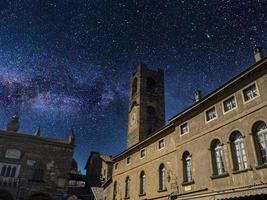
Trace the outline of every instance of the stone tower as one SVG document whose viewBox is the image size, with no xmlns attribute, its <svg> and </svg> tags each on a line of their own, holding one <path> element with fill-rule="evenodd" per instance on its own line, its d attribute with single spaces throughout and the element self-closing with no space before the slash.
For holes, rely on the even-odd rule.
<svg viewBox="0 0 267 200">
<path fill-rule="evenodd" d="M 164 91 L 164 74 L 163 70 L 152 70 L 147 68 L 145 64 L 141 64 L 137 66 L 137 70 L 132 76 L 130 82 L 129 108 L 128 111 L 128 129 L 127 146 L 128 148 L 150 136 L 153 132 L 161 127 L 165 125 L 165 114 Z"/>
</svg>

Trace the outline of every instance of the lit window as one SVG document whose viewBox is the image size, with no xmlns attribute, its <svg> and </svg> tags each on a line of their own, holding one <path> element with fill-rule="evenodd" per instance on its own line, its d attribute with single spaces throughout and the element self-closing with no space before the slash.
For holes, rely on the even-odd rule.
<svg viewBox="0 0 267 200">
<path fill-rule="evenodd" d="M 262 121 L 259 121 L 254 124 L 252 129 L 253 135 L 255 139 L 256 150 L 258 157 L 258 162 L 260 165 L 263 164 L 267 164 L 267 127 L 266 123 Z"/>
<path fill-rule="evenodd" d="M 216 139 L 212 141 L 211 146 L 211 150 L 213 165 L 213 174 L 216 175 L 220 175 L 224 173 L 225 172 L 223 156 L 223 150 L 222 145 L 218 139 Z"/>
<path fill-rule="evenodd" d="M 256 85 L 254 84 L 245 89 L 243 91 L 244 100 L 247 101 L 248 101 L 256 97 L 257 95 L 258 97 L 258 91 L 257 93 Z"/>
<path fill-rule="evenodd" d="M 231 110 L 235 108 L 236 108 L 236 102 L 234 96 L 231 97 L 223 102 L 224 112 L 230 111 Z"/>
<path fill-rule="evenodd" d="M 160 149 L 164 148 L 165 144 L 164 139 L 161 139 L 158 143 L 158 149 Z"/>
<path fill-rule="evenodd" d="M 215 107 L 212 107 L 212 108 L 206 111 L 206 120 L 209 121 L 217 118 L 217 115 Z"/>
<path fill-rule="evenodd" d="M 130 180 L 129 175 L 127 178 L 126 176 L 125 185 L 125 198 L 129 198 L 130 196 Z"/>
<path fill-rule="evenodd" d="M 159 190 L 165 190 L 166 188 L 166 169 L 164 165 L 165 164 L 161 164 L 159 168 Z"/>
<path fill-rule="evenodd" d="M 141 158 L 145 157 L 145 152 L 146 154 L 145 149 L 142 149 L 140 152 L 140 156 Z"/>
<path fill-rule="evenodd" d="M 230 140 L 231 144 L 232 152 L 233 161 L 235 170 L 242 170 L 248 168 L 247 157 L 246 158 L 245 148 L 244 139 L 240 132 L 236 131 L 235 132 L 231 134 Z"/>
<path fill-rule="evenodd" d="M 191 182 L 193 181 L 192 176 L 191 161 L 191 156 L 187 150 L 185 153 L 184 151 L 183 158 L 183 164 L 184 178 L 184 182 Z"/>
<path fill-rule="evenodd" d="M 188 123 L 185 123 L 180 126 L 181 131 L 181 135 L 182 135 L 189 132 L 189 128 Z"/>
<path fill-rule="evenodd" d="M 139 193 L 142 195 L 145 194 L 145 173 L 143 170 L 140 174 L 140 189 Z"/>
<path fill-rule="evenodd" d="M 127 162 L 126 160 L 127 164 L 129 164 L 131 163 L 131 157 L 127 157 Z"/>
</svg>

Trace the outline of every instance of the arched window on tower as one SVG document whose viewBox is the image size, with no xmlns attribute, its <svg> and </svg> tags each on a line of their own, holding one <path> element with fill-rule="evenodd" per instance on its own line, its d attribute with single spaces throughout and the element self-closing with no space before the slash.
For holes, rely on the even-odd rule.
<svg viewBox="0 0 267 200">
<path fill-rule="evenodd" d="M 11 170 L 11 166 L 8 166 L 7 169 L 5 177 L 6 175 L 6 177 L 10 177 Z"/>
<path fill-rule="evenodd" d="M 222 145 L 218 139 L 216 139 L 211 142 L 211 146 L 210 150 L 211 150 L 212 161 L 213 171 L 213 175 L 223 175 L 221 174 L 225 173 L 224 160 L 223 153 L 223 149 Z"/>
<path fill-rule="evenodd" d="M 154 107 L 150 106 L 148 106 L 147 109 L 147 119 L 148 129 L 148 133 L 151 133 L 157 129 L 158 125 L 158 120 L 159 122 L 158 118 L 157 113 Z"/>
<path fill-rule="evenodd" d="M 230 135 L 231 153 L 232 151 L 233 166 L 235 170 L 242 170 L 248 168 L 247 156 L 246 155 L 245 149 L 244 138 L 239 131 L 235 131 Z"/>
<path fill-rule="evenodd" d="M 132 96 L 134 96 L 136 94 L 137 90 L 137 78 L 134 78 L 133 82 L 132 83 Z"/>
<path fill-rule="evenodd" d="M 157 92 L 156 91 L 156 82 L 153 78 L 149 77 L 148 77 L 146 82 L 147 86 L 147 91 L 151 93 Z"/>
<path fill-rule="evenodd" d="M 161 164 L 159 168 L 159 190 L 165 190 L 166 188 L 166 169 L 164 165 L 165 164 Z"/>
<path fill-rule="evenodd" d="M 183 164 L 183 170 L 184 178 L 184 182 L 191 182 L 193 181 L 192 174 L 192 169 L 191 156 L 188 151 L 185 151 L 183 154 L 182 158 Z"/>
<path fill-rule="evenodd" d="M 140 189 L 139 194 L 141 195 L 145 194 L 145 173 L 143 170 L 140 174 Z"/>
<path fill-rule="evenodd" d="M 257 151 L 258 165 L 267 164 L 267 127 L 266 123 L 262 121 L 258 121 L 253 125 L 252 130 L 255 145 L 256 153 Z"/>
</svg>

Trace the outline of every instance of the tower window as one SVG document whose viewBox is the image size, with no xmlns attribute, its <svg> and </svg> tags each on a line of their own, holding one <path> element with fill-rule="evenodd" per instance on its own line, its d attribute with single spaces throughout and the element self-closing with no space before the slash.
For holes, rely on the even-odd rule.
<svg viewBox="0 0 267 200">
<path fill-rule="evenodd" d="M 137 90 L 137 78 L 134 78 L 132 85 L 132 96 L 134 96 L 136 94 Z"/>
<path fill-rule="evenodd" d="M 156 82 L 153 78 L 149 77 L 147 79 L 147 91 L 152 93 L 156 91 Z"/>
<path fill-rule="evenodd" d="M 150 106 L 148 106 L 147 109 L 147 117 L 148 129 L 148 133 L 151 133 L 157 129 L 158 122 L 158 118 L 157 113 L 154 107 Z"/>
</svg>

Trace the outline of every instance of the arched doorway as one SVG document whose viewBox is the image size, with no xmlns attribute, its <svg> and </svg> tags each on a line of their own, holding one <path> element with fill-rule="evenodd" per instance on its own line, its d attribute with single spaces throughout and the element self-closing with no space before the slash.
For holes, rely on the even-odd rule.
<svg viewBox="0 0 267 200">
<path fill-rule="evenodd" d="M 43 193 L 39 192 L 41 193 L 36 193 L 30 196 L 28 200 L 52 200 L 52 198 L 47 194 Z"/>
<path fill-rule="evenodd" d="M 8 191 L 4 190 L 0 190 L 0 200 L 13 200 L 13 197 L 12 196 Z"/>
</svg>

